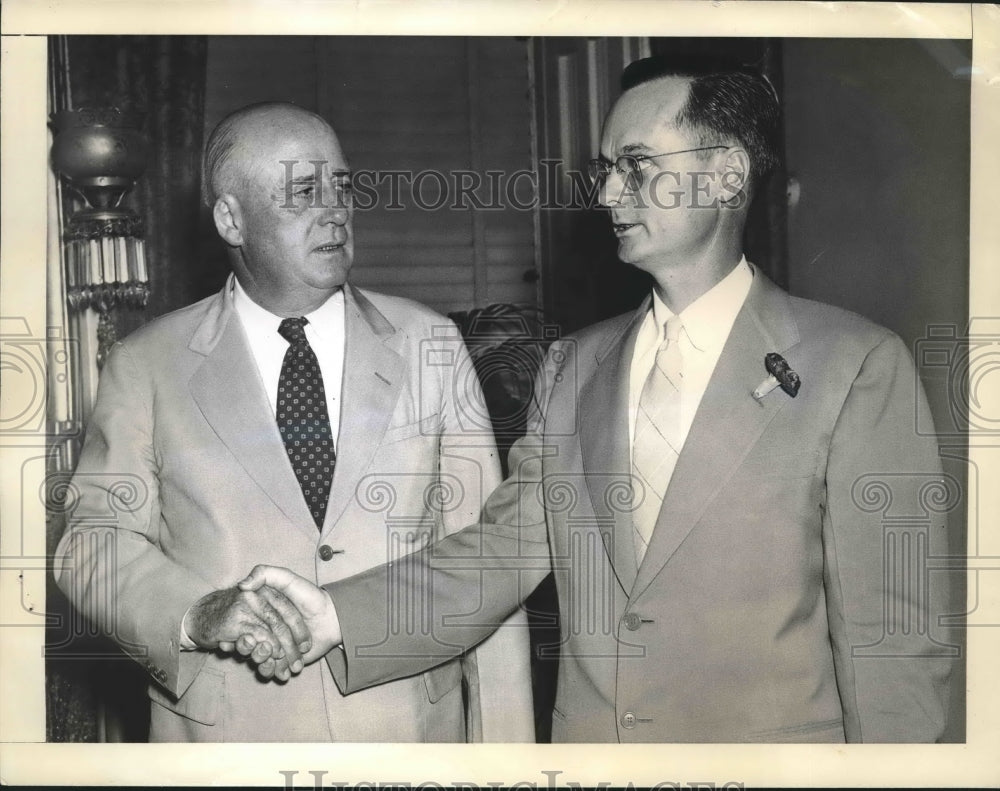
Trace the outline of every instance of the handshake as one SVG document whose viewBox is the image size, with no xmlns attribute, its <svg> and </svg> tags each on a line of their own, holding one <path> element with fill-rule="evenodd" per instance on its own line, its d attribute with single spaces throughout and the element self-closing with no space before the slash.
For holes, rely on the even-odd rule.
<svg viewBox="0 0 1000 791">
<path fill-rule="evenodd" d="M 332 601 L 326 592 L 308 580 L 284 568 L 259 565 L 234 587 L 212 592 L 198 600 L 188 611 L 183 620 L 183 630 L 199 649 L 240 655 L 253 662 L 260 677 L 284 682 L 321 657 L 341 642 L 339 621 Z"/>
</svg>

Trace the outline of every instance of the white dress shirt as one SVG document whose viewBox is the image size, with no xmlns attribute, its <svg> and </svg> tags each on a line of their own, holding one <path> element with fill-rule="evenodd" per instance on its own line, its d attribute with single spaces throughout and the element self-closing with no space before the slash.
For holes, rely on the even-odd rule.
<svg viewBox="0 0 1000 791">
<path fill-rule="evenodd" d="M 317 358 L 321 370 L 335 450 L 338 440 L 345 346 L 345 302 L 342 288 L 328 299 L 321 307 L 306 315 L 305 335 Z M 253 301 L 234 277 L 233 304 L 244 330 L 270 405 L 272 414 L 276 414 L 278 384 L 283 360 L 290 343 L 277 332 L 282 318 L 271 313 Z"/>
<path fill-rule="evenodd" d="M 685 308 L 680 314 L 683 325 L 679 340 L 683 363 L 683 385 L 681 395 L 681 433 L 682 447 L 736 318 L 745 301 L 753 280 L 753 269 L 743 257 L 735 268 L 715 286 Z M 654 363 L 657 352 L 664 339 L 665 324 L 674 314 L 663 302 L 654 288 L 651 310 L 647 313 L 639 330 L 632 358 L 629 387 L 629 449 L 632 456 L 637 411 L 642 390 Z"/>
</svg>

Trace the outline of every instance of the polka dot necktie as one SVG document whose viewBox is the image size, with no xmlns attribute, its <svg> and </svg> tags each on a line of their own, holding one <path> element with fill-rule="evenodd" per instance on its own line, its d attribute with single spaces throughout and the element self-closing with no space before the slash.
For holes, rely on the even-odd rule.
<svg viewBox="0 0 1000 791">
<path fill-rule="evenodd" d="M 278 386 L 276 418 L 286 450 L 308 506 L 318 527 L 322 528 L 336 458 L 323 381 L 317 358 L 304 333 L 304 326 L 309 322 L 305 317 L 283 319 L 277 332 L 290 343 L 283 360 Z"/>
</svg>

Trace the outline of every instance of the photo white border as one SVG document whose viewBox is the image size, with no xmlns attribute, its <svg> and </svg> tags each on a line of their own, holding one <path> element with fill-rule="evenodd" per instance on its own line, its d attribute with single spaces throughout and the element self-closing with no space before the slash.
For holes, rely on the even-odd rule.
<svg viewBox="0 0 1000 791">
<path fill-rule="evenodd" d="M 2 7 L 2 69 L 0 73 L 2 177 L 0 212 L 0 316 L 24 316 L 37 335 L 45 326 L 46 53 L 44 35 L 82 33 L 254 34 L 569 35 L 880 37 L 973 39 L 970 317 L 1000 316 L 1000 278 L 996 275 L 1000 230 L 991 191 L 1000 181 L 1000 156 L 996 144 L 1000 123 L 1000 8 L 986 5 L 766 2 L 564 2 L 524 0 L 491 3 L 397 0 L 295 3 L 290 0 L 141 2 L 130 0 L 6 0 Z M 313 786 L 310 770 L 325 771 L 323 785 L 434 781 L 442 785 L 535 783 L 539 788 L 572 783 L 650 786 L 660 783 L 733 782 L 753 786 L 924 786 L 995 785 L 1000 775 L 1000 711 L 996 687 L 1000 631 L 988 628 L 969 629 L 967 744 L 961 745 L 461 745 L 263 744 L 191 745 L 45 744 L 43 628 L 4 628 L 0 644 L 0 782 L 16 784 L 282 785 L 281 771 L 296 771 L 295 784 Z M 21 534 L 20 524 L 45 524 L 41 504 L 20 503 L 22 466 L 45 444 L 40 437 L 0 442 L 0 531 L 0 624 L 23 622 L 22 602 L 31 601 L 36 613 L 44 612 L 44 572 L 20 572 L 29 558 L 44 557 L 44 531 Z M 1000 468 L 995 447 L 972 439 L 980 483 L 978 523 L 980 530 L 979 554 L 1000 558 L 1000 539 L 989 537 L 1000 510 Z M 995 571 L 969 587 L 969 602 L 992 623 L 1000 623 L 1000 578 Z M 0 408 L 14 398 L 0 389 Z"/>
</svg>

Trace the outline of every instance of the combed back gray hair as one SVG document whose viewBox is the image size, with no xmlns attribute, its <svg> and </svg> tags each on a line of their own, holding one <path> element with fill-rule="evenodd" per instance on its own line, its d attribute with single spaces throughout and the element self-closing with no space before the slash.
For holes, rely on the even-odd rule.
<svg viewBox="0 0 1000 791">
<path fill-rule="evenodd" d="M 203 200 L 210 208 L 221 194 L 240 192 L 248 175 L 246 166 L 237 166 L 235 161 L 238 157 L 241 148 L 246 147 L 250 142 L 246 137 L 246 128 L 250 122 L 256 119 L 283 112 L 314 118 L 326 124 L 327 122 L 319 116 L 294 104 L 286 102 L 262 102 L 249 105 L 236 110 L 223 118 L 216 126 L 210 135 L 206 144 L 203 161 Z"/>
</svg>

